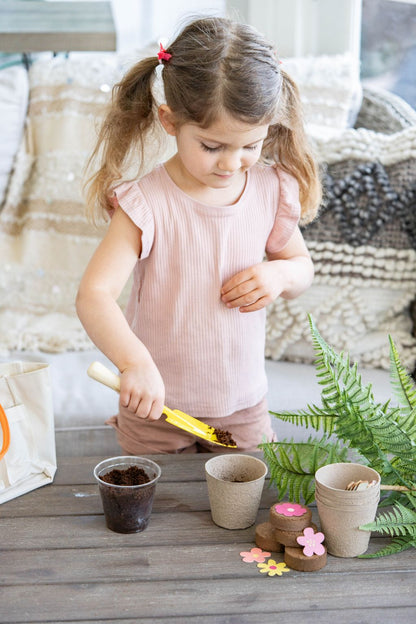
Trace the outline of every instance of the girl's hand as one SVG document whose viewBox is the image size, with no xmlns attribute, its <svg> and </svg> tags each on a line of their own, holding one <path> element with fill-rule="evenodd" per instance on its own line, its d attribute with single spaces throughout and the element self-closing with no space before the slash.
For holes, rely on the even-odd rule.
<svg viewBox="0 0 416 624">
<path fill-rule="evenodd" d="M 145 366 L 135 365 L 129 365 L 121 372 L 120 385 L 120 395 L 119 404 L 120 410 L 126 410 L 140 418 L 150 420 L 156 420 L 161 417 L 165 398 L 165 390 L 162 378 L 156 366 L 153 362 L 149 365 L 147 362 Z"/>
<path fill-rule="evenodd" d="M 268 261 L 254 265 L 236 274 L 225 283 L 221 290 L 221 300 L 230 308 L 239 308 L 241 312 L 250 312 L 260 310 L 280 296 L 286 299 L 291 299 L 298 296 L 310 286 L 314 275 L 313 264 L 308 250 L 298 226 L 289 241 L 281 251 L 274 253 L 267 252 Z"/>
<path fill-rule="evenodd" d="M 264 262 L 248 268 L 238 273 L 225 283 L 221 290 L 221 300 L 230 308 L 240 308 L 240 312 L 248 312 L 260 310 L 269 304 L 277 298 L 285 288 L 285 283 L 279 275 L 279 271 L 276 262 Z"/>
</svg>

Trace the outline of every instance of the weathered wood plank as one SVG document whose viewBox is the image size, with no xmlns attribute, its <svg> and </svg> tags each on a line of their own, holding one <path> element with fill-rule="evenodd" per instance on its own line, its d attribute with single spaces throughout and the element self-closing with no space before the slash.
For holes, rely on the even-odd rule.
<svg viewBox="0 0 416 624">
<path fill-rule="evenodd" d="M 58 462 L 64 457 L 72 457 L 76 458 L 100 455 L 111 457 L 122 454 L 121 449 L 117 442 L 115 432 L 111 426 L 99 425 L 85 429 L 81 427 L 61 428 L 55 428 L 55 437 L 56 451 Z M 82 415 L 78 415 L 80 416 L 82 423 Z"/>
<path fill-rule="evenodd" d="M 416 613 L 413 607 L 392 608 L 386 607 L 381 608 L 373 607 L 368 609 L 350 610 L 320 610 L 298 611 L 294 604 L 285 620 L 290 623 L 303 624 L 348 624 L 379 624 L 383 622 L 391 622 L 395 624 L 409 624 L 414 621 Z M 157 624 L 256 624 L 259 620 L 254 619 L 252 614 L 236 613 L 232 615 L 207 615 L 199 616 L 158 618 Z M 110 624 L 155 624 L 155 618 L 140 618 L 130 619 L 113 619 Z M 108 624 L 108 620 L 67 620 L 64 624 Z M 269 622 L 273 624 L 278 621 L 279 614 L 271 612 Z M 26 621 L 25 624 L 35 624 L 31 621 Z"/>
<path fill-rule="evenodd" d="M 209 544 L 246 543 L 254 542 L 255 526 L 241 530 L 229 531 L 216 526 L 212 521 L 210 511 L 185 513 L 171 512 L 167 521 L 164 513 L 154 513 L 146 530 L 141 533 L 126 535 L 115 533 L 106 528 L 103 514 L 83 516 L 57 516 L 34 518 L 27 517 L 13 518 L 0 518 L 1 550 L 37 549 L 74 548 L 102 548 L 124 546 L 128 547 L 160 545 L 167 546 L 174 544 Z M 259 522 L 263 521 L 267 513 L 261 511 L 258 516 Z"/>
<path fill-rule="evenodd" d="M 143 547 L 200 544 L 243 544 L 254 547 L 255 525 L 246 529 L 229 531 L 216 526 L 212 521 L 210 511 L 185 513 L 171 512 L 167 523 L 164 513 L 154 513 L 148 526 L 144 532 L 128 535 L 114 533 L 106 528 L 103 514 L 98 515 L 4 518 L 0 518 L 1 549 L 5 551 L 70 548 L 86 548 Z M 374 551 L 379 549 L 384 541 L 375 534 L 370 543 Z M 256 523 L 267 521 L 268 509 L 259 510 Z M 312 520 L 317 523 L 318 519 L 316 510 L 313 510 Z M 384 564 L 388 567 L 389 557 Z M 414 550 L 408 551 L 414 555 Z"/>
<path fill-rule="evenodd" d="M 205 480 L 204 469 L 204 463 L 199 459 L 198 455 L 189 455 L 183 456 L 183 461 L 170 461 L 169 456 L 159 455 L 145 455 L 149 458 L 158 463 L 162 471 L 161 481 L 171 482 L 180 481 L 200 481 Z M 77 485 L 90 484 L 95 483 L 93 472 L 94 467 L 101 461 L 108 458 L 101 456 L 91 458 L 79 457 L 67 457 L 58 459 L 58 466 L 54 482 L 59 485 L 64 485 L 68 484 Z"/>
<path fill-rule="evenodd" d="M 112 620 L 119 618 L 122 612 L 124 618 L 138 618 L 151 617 L 155 619 L 171 616 L 217 615 L 243 613 L 255 615 L 269 613 L 277 614 L 290 613 L 294 605 L 299 612 L 351 609 L 353 600 L 354 609 L 392 607 L 398 609 L 414 606 L 414 590 L 416 575 L 403 572 L 397 573 L 395 580 L 396 586 L 400 586 L 400 592 L 392 591 L 391 575 L 379 569 L 379 573 L 370 574 L 363 572 L 352 575 L 343 575 L 341 583 L 338 575 L 326 575 L 324 585 L 321 574 L 310 574 L 305 582 L 301 582 L 298 576 L 285 575 L 266 579 L 259 574 L 251 578 L 189 580 L 185 582 L 151 580 L 151 582 L 79 583 L 62 585 L 52 584 L 36 586 L 22 601 L 22 586 L 10 586 L 0 595 L 0 620 L 3 624 L 25 622 L 28 616 L 34 622 L 63 621 L 73 618 L 75 611 L 79 619 L 89 619 L 93 610 L 97 618 Z M 201 566 L 201 562 L 196 562 L 195 567 Z"/>
<path fill-rule="evenodd" d="M 67 485 L 63 486 L 50 484 L 1 505 L 1 517 L 47 516 L 52 515 L 93 514 L 98 514 L 103 510 L 97 484 L 74 486 Z M 174 511 L 203 511 L 210 510 L 206 482 L 161 482 L 157 483 L 153 511 L 168 513 Z M 275 491 L 266 487 L 263 492 L 261 503 L 261 507 L 270 507 L 276 499 Z"/>
<path fill-rule="evenodd" d="M 153 546 L 143 545 L 138 542 L 128 548 L 123 547 L 95 548 L 75 548 L 27 550 L 16 550 L 8 558 L 7 567 L 0 567 L 0 585 L 27 585 L 78 583 L 104 583 L 131 580 L 144 581 L 154 578 L 158 580 L 178 580 L 223 578 L 256 578 L 258 572 L 255 564 L 248 564 L 242 561 L 240 552 L 249 550 L 256 544 L 252 543 L 212 544 L 197 544 L 168 546 L 160 545 Z M 373 559 L 345 559 L 329 556 L 326 567 L 318 572 L 324 584 L 328 575 L 347 573 L 351 575 L 366 573 L 375 574 L 385 574 L 380 568 L 380 562 Z M 388 559 L 388 568 L 392 583 L 396 575 L 404 572 L 416 575 L 416 561 L 413 553 L 409 550 L 400 555 L 392 556 Z M 292 570 L 288 575 L 305 579 L 306 574 Z M 283 553 L 273 553 L 272 558 L 279 562 L 283 560 Z M 378 545 L 383 546 L 389 542 L 383 538 Z M 371 544 L 370 552 L 375 550 L 375 545 Z"/>
<path fill-rule="evenodd" d="M 204 464 L 212 455 L 188 454 L 181 455 L 145 455 L 160 465 L 162 472 L 161 481 L 171 482 L 175 481 L 205 481 Z M 58 468 L 55 476 L 54 483 L 58 485 L 65 485 L 69 484 L 73 485 L 90 484 L 95 483 L 93 475 L 93 470 L 96 465 L 108 457 L 100 456 L 93 457 L 64 457 L 58 458 Z M 262 453 L 246 453 L 257 457 L 262 459 Z"/>
</svg>

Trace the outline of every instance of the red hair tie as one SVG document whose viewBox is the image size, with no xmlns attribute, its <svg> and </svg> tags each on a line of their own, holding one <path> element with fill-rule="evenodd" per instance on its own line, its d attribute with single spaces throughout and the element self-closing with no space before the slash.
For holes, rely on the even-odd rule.
<svg viewBox="0 0 416 624">
<path fill-rule="evenodd" d="M 168 61 L 170 60 L 172 56 L 171 54 L 167 53 L 162 44 L 161 42 L 160 44 L 160 49 L 157 55 L 160 62 L 164 61 Z"/>
</svg>

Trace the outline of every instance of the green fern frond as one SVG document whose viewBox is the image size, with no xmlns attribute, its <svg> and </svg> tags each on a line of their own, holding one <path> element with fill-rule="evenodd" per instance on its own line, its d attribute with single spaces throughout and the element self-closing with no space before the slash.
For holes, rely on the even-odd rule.
<svg viewBox="0 0 416 624">
<path fill-rule="evenodd" d="M 388 454 L 399 454 L 403 457 L 414 458 L 415 448 L 414 443 L 396 421 L 397 410 L 386 411 L 386 405 L 374 402 L 371 384 L 364 386 L 358 373 L 356 365 L 350 366 L 349 357 L 342 354 L 337 354 L 324 340 L 314 324 L 313 319 L 309 316 L 313 342 L 317 357 L 317 367 L 320 383 L 326 385 L 322 391 L 322 400 L 324 411 L 337 411 L 338 417 L 335 423 L 335 429 L 337 436 L 355 448 L 372 463 L 375 462 L 379 466 L 386 464 Z"/>
<path fill-rule="evenodd" d="M 408 492 L 404 492 L 405 497 L 405 501 L 402 501 L 405 506 L 408 507 L 412 508 L 416 510 L 416 491 L 412 491 Z M 412 487 L 412 488 L 416 488 L 416 482 L 413 482 Z"/>
<path fill-rule="evenodd" d="M 416 510 L 416 489 L 414 492 L 410 491 L 397 491 L 391 490 L 387 496 L 381 498 L 379 503 L 378 508 L 388 507 L 390 508 L 396 505 L 396 503 L 400 503 L 405 507 L 411 509 Z M 412 487 L 416 488 L 416 483 L 414 483 Z"/>
<path fill-rule="evenodd" d="M 283 441 L 274 443 L 266 443 L 259 445 L 263 452 L 270 471 L 270 482 L 276 486 L 279 500 L 283 499 L 287 493 L 291 501 L 299 502 L 303 499 L 306 505 L 314 501 L 314 491 L 315 487 L 314 476 L 317 469 L 326 464 L 346 461 L 347 449 L 341 448 L 338 444 L 329 442 L 324 439 L 320 440 L 310 439 L 306 442 Z"/>
<path fill-rule="evenodd" d="M 390 351 L 391 378 L 393 390 L 401 405 L 406 408 L 408 412 L 416 409 L 416 388 L 412 379 L 401 363 L 398 352 L 391 335 L 389 335 Z"/>
<path fill-rule="evenodd" d="M 416 539 L 412 538 L 412 537 L 408 535 L 405 537 L 397 537 L 392 540 L 389 545 L 381 549 L 375 553 L 359 555 L 358 558 L 366 559 L 375 558 L 396 554 L 405 550 L 416 546 Z"/>
<path fill-rule="evenodd" d="M 416 445 L 416 409 L 414 409 L 406 415 L 400 410 L 400 413 L 397 420 L 400 426 L 407 434 L 413 441 Z"/>
<path fill-rule="evenodd" d="M 391 508 L 396 502 L 401 500 L 402 498 L 402 494 L 401 492 L 391 491 L 387 496 L 380 498 L 379 504 L 378 505 L 378 509 L 382 508 L 387 507 Z"/>
<path fill-rule="evenodd" d="M 382 413 L 377 405 L 372 414 L 364 418 L 362 411 L 359 414 L 363 423 L 363 427 L 368 431 L 372 438 L 373 444 L 375 443 L 387 452 L 394 454 L 399 454 L 410 459 L 415 456 L 415 448 L 411 440 L 401 428 L 399 427 L 394 419 L 397 410 L 394 410 L 388 414 Z M 352 404 L 357 413 L 358 405 Z"/>
<path fill-rule="evenodd" d="M 358 462 L 367 463 L 381 474 L 382 484 L 403 485 L 412 490 L 416 482 L 416 387 L 400 362 L 396 347 L 389 336 L 392 388 L 400 405 L 391 407 L 390 400 L 384 403 L 376 403 L 371 384 L 364 385 L 358 372 L 356 364 L 351 365 L 348 353 L 337 353 L 320 335 L 311 316 L 308 315 L 314 349 L 317 380 L 321 388 L 321 406 L 311 405 L 299 412 L 269 412 L 281 420 L 305 427 L 309 427 L 337 437 L 336 443 L 326 437 L 319 440 L 310 439 L 305 443 L 295 443 L 291 441 L 260 444 L 270 470 L 271 482 L 277 486 L 279 499 L 284 498 L 287 492 L 291 499 L 299 503 L 302 496 L 307 505 L 314 498 L 314 474 L 319 467 L 333 463 L 351 461 L 351 450 L 358 455 Z M 379 532 L 393 537 L 391 544 L 373 554 L 360 556 L 367 558 L 385 556 L 416 546 L 416 493 L 412 491 L 394 491 L 380 502 L 380 506 L 387 503 L 394 505 L 372 523 L 362 528 Z"/>
<path fill-rule="evenodd" d="M 391 336 L 389 334 L 390 350 L 390 365 L 391 383 L 392 389 L 400 405 L 400 410 L 397 419 L 398 423 L 411 439 L 416 442 L 416 387 L 412 379 L 400 362 L 399 355 L 396 347 Z"/>
<path fill-rule="evenodd" d="M 415 487 L 416 475 L 416 458 L 413 460 L 411 460 L 399 457 L 391 458 L 391 464 L 396 472 L 400 473 L 409 484 L 408 487 L 411 488 Z"/>
<path fill-rule="evenodd" d="M 386 512 L 378 517 L 372 522 L 364 525 L 359 528 L 363 530 L 375 531 L 393 536 L 408 535 L 416 539 L 416 512 L 408 508 L 397 502 L 391 511 Z"/>
<path fill-rule="evenodd" d="M 307 428 L 311 427 L 318 432 L 321 428 L 325 434 L 329 436 L 334 432 L 335 422 L 337 415 L 336 413 L 326 411 L 318 406 L 307 404 L 308 411 L 302 410 L 296 413 L 290 412 L 289 411 L 279 412 L 270 411 L 269 413 L 280 420 L 299 426 Z"/>
</svg>

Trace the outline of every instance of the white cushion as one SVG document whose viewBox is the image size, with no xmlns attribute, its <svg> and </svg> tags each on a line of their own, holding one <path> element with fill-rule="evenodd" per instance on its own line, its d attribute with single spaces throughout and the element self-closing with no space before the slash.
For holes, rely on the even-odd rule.
<svg viewBox="0 0 416 624">
<path fill-rule="evenodd" d="M 28 102 L 28 95 L 29 89 L 27 71 L 23 66 L 13 66 L 0 70 L 0 134 L 1 138 L 0 145 L 0 205 L 3 201 L 10 174 L 13 166 L 14 158 L 20 143 L 24 126 Z"/>
<path fill-rule="evenodd" d="M 328 138 L 349 127 L 353 126 L 362 102 L 362 90 L 359 77 L 359 62 L 349 53 L 344 54 L 297 57 L 293 57 L 283 60 L 282 67 L 295 81 L 298 85 L 303 108 L 305 125 L 308 134 L 322 138 Z"/>
</svg>

